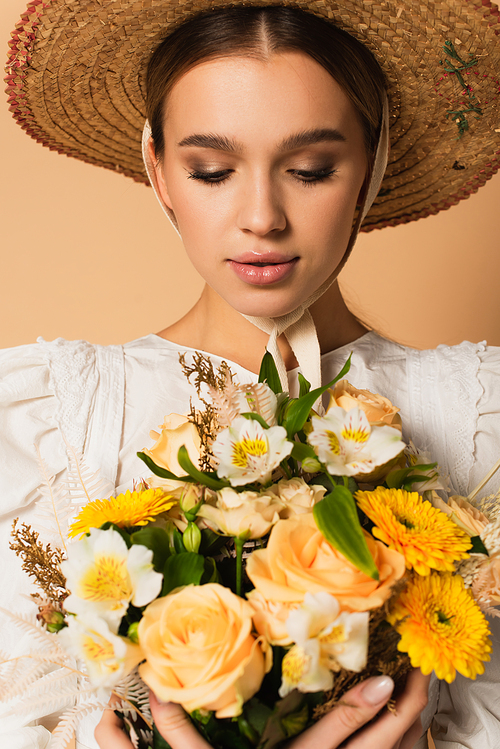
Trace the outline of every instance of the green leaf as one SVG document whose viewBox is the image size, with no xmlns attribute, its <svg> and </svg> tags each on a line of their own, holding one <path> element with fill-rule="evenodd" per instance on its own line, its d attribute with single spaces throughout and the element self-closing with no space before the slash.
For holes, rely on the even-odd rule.
<svg viewBox="0 0 500 749">
<path fill-rule="evenodd" d="M 131 540 L 132 544 L 142 545 L 153 551 L 153 565 L 156 571 L 162 572 L 166 561 L 170 555 L 169 544 L 169 537 L 165 530 L 157 527 L 147 527 L 135 532 L 131 536 Z"/>
<path fill-rule="evenodd" d="M 314 518 L 319 529 L 328 542 L 341 553 L 360 570 L 373 579 L 378 580 L 379 574 L 369 549 L 359 521 L 355 501 L 350 491 L 342 486 L 337 486 L 331 493 L 326 495 L 313 509 Z"/>
<path fill-rule="evenodd" d="M 303 375 L 299 372 L 298 374 L 299 386 L 300 386 L 299 393 L 299 397 L 301 397 L 305 395 L 310 392 L 311 387 L 311 383 L 309 383 Z"/>
<path fill-rule="evenodd" d="M 172 534 L 172 543 L 170 544 L 170 548 L 171 554 L 179 554 L 183 553 L 187 551 L 184 545 L 183 540 L 183 536 L 181 532 L 180 532 L 178 528 L 174 527 Z M 171 547 L 173 542 L 173 548 Z"/>
<path fill-rule="evenodd" d="M 264 429 L 269 429 L 269 425 L 267 423 L 261 415 L 253 412 L 244 412 L 246 413 L 242 413 L 239 415 L 249 420 L 254 420 L 258 422 Z"/>
<path fill-rule="evenodd" d="M 432 480 L 435 477 L 431 476 L 428 476 L 416 474 L 410 474 L 405 480 L 403 484 L 403 488 L 407 491 L 411 492 L 413 488 L 413 483 L 425 483 Z"/>
<path fill-rule="evenodd" d="M 204 571 L 203 576 L 201 580 L 201 584 L 216 583 L 220 583 L 220 578 L 215 561 L 212 557 L 204 557 Z"/>
<path fill-rule="evenodd" d="M 489 553 L 479 535 L 470 537 L 471 544 L 472 542 L 472 547 L 469 551 L 469 553 L 478 553 L 485 554 L 489 556 Z"/>
<path fill-rule="evenodd" d="M 197 482 L 217 491 L 222 488 L 229 486 L 229 482 L 216 478 L 215 479 L 215 474 L 208 474 L 201 471 L 194 466 L 190 459 L 186 448 L 184 445 L 179 448 L 178 455 L 178 460 L 179 464 L 189 475 L 193 479 Z"/>
<path fill-rule="evenodd" d="M 307 458 L 317 459 L 317 456 L 312 446 L 301 442 L 295 442 L 292 450 L 291 455 L 294 459 L 300 462 Z"/>
<path fill-rule="evenodd" d="M 261 737 L 268 720 L 272 713 L 272 709 L 253 696 L 244 706 L 244 715 L 250 724 Z"/>
<path fill-rule="evenodd" d="M 337 381 L 343 378 L 350 368 L 352 355 L 350 355 L 346 363 L 339 374 L 331 381 L 325 385 L 315 389 L 293 401 L 288 408 L 282 425 L 286 428 L 289 439 L 293 438 L 295 434 L 302 429 L 310 414 L 312 408 L 317 399 L 328 389 L 332 387 Z"/>
<path fill-rule="evenodd" d="M 393 489 L 401 489 L 406 479 L 409 475 L 413 469 L 412 467 L 409 468 L 400 469 L 390 472 L 387 476 L 385 482 L 388 488 Z"/>
<path fill-rule="evenodd" d="M 283 390 L 276 365 L 270 352 L 266 351 L 261 363 L 259 374 L 259 382 L 266 382 L 272 391 L 276 394 L 283 392 Z"/>
<path fill-rule="evenodd" d="M 169 557 L 166 561 L 163 571 L 164 579 L 161 596 L 165 596 L 175 588 L 192 584 L 199 585 L 204 572 L 205 566 L 204 567 L 205 559 L 201 555 L 188 552 L 184 552 Z"/>
<path fill-rule="evenodd" d="M 272 714 L 268 720 L 259 745 L 259 749 L 273 749 L 279 744 L 287 738 L 286 728 L 283 724 L 283 719 L 296 712 L 300 711 L 305 702 L 304 695 L 297 690 L 294 690 L 285 697 L 275 703 L 275 707 Z"/>
<path fill-rule="evenodd" d="M 138 452 L 137 455 L 148 467 L 154 474 L 160 477 L 169 479 L 177 481 L 187 482 L 191 482 L 194 480 L 189 476 L 185 476 L 179 477 L 174 474 L 166 469 L 159 466 L 146 454 L 142 452 Z"/>
</svg>

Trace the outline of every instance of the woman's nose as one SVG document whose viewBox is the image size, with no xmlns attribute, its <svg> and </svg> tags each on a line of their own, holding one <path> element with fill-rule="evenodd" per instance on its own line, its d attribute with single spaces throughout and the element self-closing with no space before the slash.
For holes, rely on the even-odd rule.
<svg viewBox="0 0 500 749">
<path fill-rule="evenodd" d="M 272 232 L 281 232 L 287 227 L 286 215 L 281 197 L 277 188 L 273 185 L 272 180 L 259 180 L 244 189 L 241 198 L 241 206 L 238 219 L 239 228 L 243 231 L 250 232 L 259 236 L 264 236 Z"/>
</svg>

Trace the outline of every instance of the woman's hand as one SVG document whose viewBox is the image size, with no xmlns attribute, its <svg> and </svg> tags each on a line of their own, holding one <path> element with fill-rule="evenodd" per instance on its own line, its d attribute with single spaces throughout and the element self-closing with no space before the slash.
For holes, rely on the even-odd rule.
<svg viewBox="0 0 500 749">
<path fill-rule="evenodd" d="M 349 749 L 411 749 L 421 734 L 420 714 L 427 703 L 427 692 L 430 677 L 422 675 L 418 669 L 410 673 L 405 689 L 396 702 L 397 715 L 386 711 L 375 723 L 360 731 L 363 726 L 371 720 L 390 698 L 393 688 L 393 681 L 387 677 L 372 678 L 358 685 L 344 695 L 341 703 L 322 719 L 287 745 L 287 749 L 336 749 L 342 745 Z M 199 734 L 182 708 L 174 703 L 161 704 L 152 692 L 150 698 L 153 719 L 160 733 L 173 749 L 211 749 L 210 745 Z M 111 711 L 106 711 L 96 729 L 95 736 L 101 749 L 132 749 L 132 744 L 121 729 L 121 720 Z M 343 744 L 351 736 L 350 740 Z"/>
</svg>

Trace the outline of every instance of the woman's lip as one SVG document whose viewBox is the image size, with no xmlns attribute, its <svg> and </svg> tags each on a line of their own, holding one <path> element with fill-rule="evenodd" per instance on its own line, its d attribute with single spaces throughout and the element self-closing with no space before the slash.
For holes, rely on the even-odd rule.
<svg viewBox="0 0 500 749">
<path fill-rule="evenodd" d="M 259 258 L 255 257 L 251 261 L 244 262 L 233 260 L 228 260 L 229 265 L 238 277 L 247 283 L 255 285 L 269 285 L 284 280 L 293 270 L 298 260 L 298 256 L 289 260 L 282 260 L 277 262 L 267 257 L 264 260 L 261 255 Z M 263 265 L 261 263 L 270 263 Z"/>
</svg>

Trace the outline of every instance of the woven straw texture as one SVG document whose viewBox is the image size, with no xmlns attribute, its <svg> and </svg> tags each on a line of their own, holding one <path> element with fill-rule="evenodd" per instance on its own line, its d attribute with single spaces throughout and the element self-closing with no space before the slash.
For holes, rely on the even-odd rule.
<svg viewBox="0 0 500 749">
<path fill-rule="evenodd" d="M 405 223 L 450 207 L 477 190 L 500 168 L 500 13 L 488 0 L 450 0 L 446 2 L 362 0 L 300 0 L 284 4 L 298 7 L 330 20 L 363 42 L 374 53 L 389 80 L 391 152 L 382 188 L 364 223 L 362 231 Z M 145 118 L 145 67 L 152 52 L 176 24 L 201 11 L 236 3 L 220 1 L 134 0 L 33 0 L 12 34 L 6 77 L 9 105 L 15 119 L 28 134 L 50 149 L 121 173 L 147 185 L 141 154 L 141 136 Z M 252 5 L 270 5 L 269 0 L 252 0 Z"/>
</svg>

